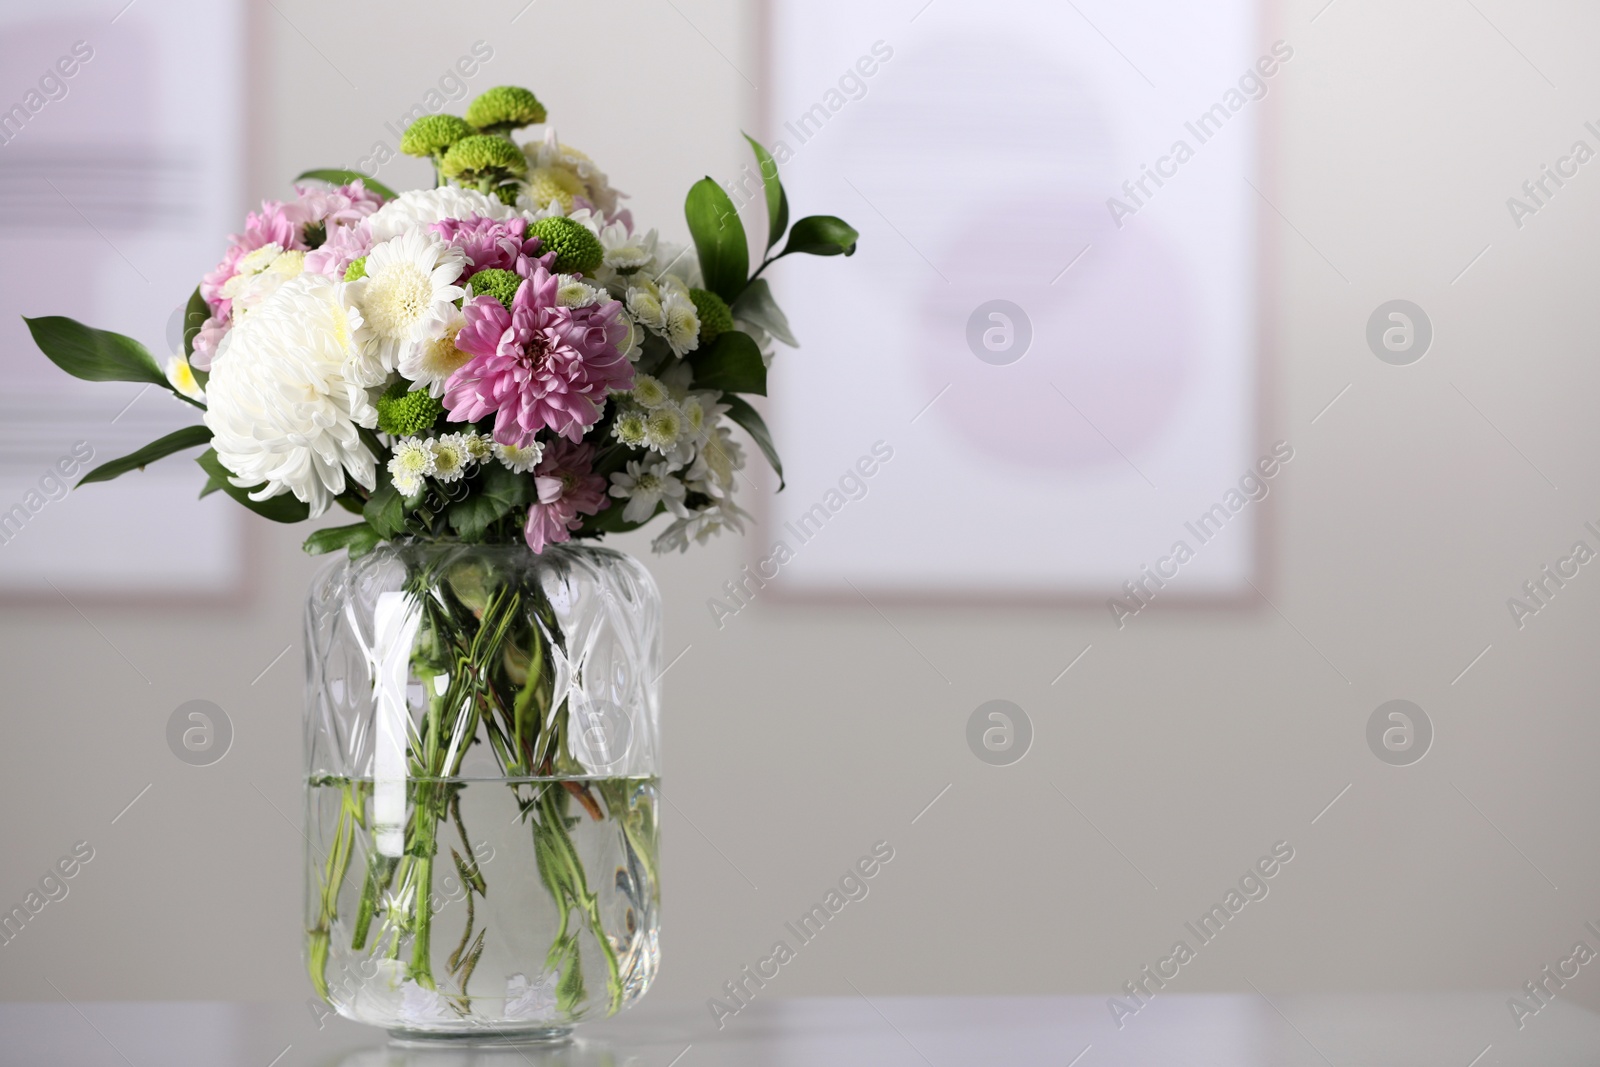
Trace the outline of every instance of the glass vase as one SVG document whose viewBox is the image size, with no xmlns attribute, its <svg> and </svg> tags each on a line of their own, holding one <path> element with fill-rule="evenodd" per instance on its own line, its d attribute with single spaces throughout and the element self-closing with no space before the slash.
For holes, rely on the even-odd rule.
<svg viewBox="0 0 1600 1067">
<path fill-rule="evenodd" d="M 386 1028 L 397 1040 L 486 1043 L 562 1040 L 582 1020 L 613 1016 L 643 995 L 658 970 L 659 596 L 646 569 L 613 549 L 563 545 L 535 555 L 524 546 L 412 541 L 387 544 L 356 560 L 338 560 L 319 573 L 308 598 L 306 962 L 315 991 L 342 1016 Z"/>
</svg>

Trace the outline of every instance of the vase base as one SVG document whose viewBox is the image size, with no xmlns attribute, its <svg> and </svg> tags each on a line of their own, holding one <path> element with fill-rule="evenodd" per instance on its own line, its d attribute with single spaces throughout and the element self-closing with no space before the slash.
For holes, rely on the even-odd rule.
<svg viewBox="0 0 1600 1067">
<path fill-rule="evenodd" d="M 572 1041 L 572 1027 L 548 1027 L 536 1029 L 452 1031 L 426 1031 L 392 1028 L 387 1029 L 391 1045 L 412 1048 L 462 1048 L 534 1046 L 545 1046 L 563 1044 Z"/>
</svg>

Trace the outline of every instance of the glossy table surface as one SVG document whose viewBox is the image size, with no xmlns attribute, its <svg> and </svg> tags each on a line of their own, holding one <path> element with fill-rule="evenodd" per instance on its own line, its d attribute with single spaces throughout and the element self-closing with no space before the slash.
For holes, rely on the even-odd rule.
<svg viewBox="0 0 1600 1067">
<path fill-rule="evenodd" d="M 1213 1065 L 1220 1067 L 1367 1067 L 1494 1067 L 1505 1064 L 1585 1067 L 1600 1064 L 1600 1017 L 1558 1000 L 1517 1026 L 1501 993 L 1304 996 L 1243 994 L 1162 996 L 1117 1029 L 1103 997 L 938 998 L 885 996 L 756 1001 L 719 1031 L 705 1005 L 644 1002 L 624 1017 L 587 1028 L 576 1042 L 554 1048 L 417 1050 L 386 1046 L 383 1033 L 333 1018 L 320 1021 L 307 1004 L 46 1002 L 0 1004 L 0 1065 L 7 1067 L 463 1067 L 749 1067 L 766 1064 L 800 1067 L 953 1067 L 970 1064 L 1058 1067 Z"/>
</svg>

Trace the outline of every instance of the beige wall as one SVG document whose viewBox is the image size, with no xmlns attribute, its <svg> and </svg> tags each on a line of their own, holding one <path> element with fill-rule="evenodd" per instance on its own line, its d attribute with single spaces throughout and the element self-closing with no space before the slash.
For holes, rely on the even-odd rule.
<svg viewBox="0 0 1600 1067">
<path fill-rule="evenodd" d="M 666 678 L 665 959 L 660 994 L 701 1001 L 755 958 L 875 840 L 892 842 L 894 861 L 769 993 L 1110 991 L 1151 963 L 1275 840 L 1297 849 L 1270 892 L 1183 973 L 1177 988 L 1296 990 L 1519 986 L 1599 920 L 1595 692 L 1600 579 L 1587 569 L 1519 633 L 1504 601 L 1600 518 L 1593 284 L 1600 164 L 1592 164 L 1519 232 L 1503 201 L 1600 117 L 1600 81 L 1590 57 L 1600 13 L 1576 2 L 1477 4 L 1519 52 L 1469 4 L 1339 1 L 1310 23 L 1323 0 L 1305 0 L 1281 15 L 1298 55 L 1275 88 L 1281 126 L 1276 202 L 1305 238 L 1268 213 L 1267 234 L 1281 268 L 1269 423 L 1297 454 L 1274 490 L 1273 609 L 1144 615 L 1119 634 L 1102 610 L 887 610 L 904 639 L 871 609 L 757 607 L 717 633 L 703 603 L 743 561 L 737 542 L 650 562 L 668 601 L 668 656 L 693 646 Z M 51 998 L 47 978 L 75 998 L 300 998 L 300 599 L 315 564 L 297 552 L 302 531 L 262 528 L 257 599 L 229 612 L 6 607 L 0 629 L 6 733 L 0 745 L 0 902 L 9 906 L 76 839 L 97 852 L 70 892 L 0 953 L 0 997 Z M 557 5 L 517 1 L 327 5 L 283 0 L 255 11 L 257 119 L 252 195 L 276 195 L 301 167 L 352 161 L 478 37 L 497 52 L 476 84 L 530 83 L 567 132 L 608 167 L 641 218 L 675 226 L 685 188 L 702 173 L 733 174 L 759 103 L 727 61 L 758 71 L 753 8 L 739 0 Z M 1366 352 L 1361 331 L 1372 308 L 1396 296 L 1421 302 L 1438 328 L 1434 350 L 1415 367 L 1389 368 Z M 224 706 L 238 731 L 231 754 L 210 769 L 180 765 L 162 738 L 171 709 L 197 696 Z M 964 747 L 971 709 L 998 696 L 1021 703 L 1037 728 L 1032 753 L 1010 769 L 982 766 Z M 1374 707 L 1395 696 L 1420 702 L 1438 730 L 1433 753 L 1409 769 L 1380 764 L 1362 731 Z M 864 231 L 862 256 L 895 237 L 865 208 L 842 205 Z M 1584 973 L 1571 994 L 1600 1003 L 1600 978 Z M 952 567 L 968 553 L 1004 551 L 1002 543 L 951 547 Z M 381 175 L 406 184 L 419 176 L 406 160 Z M 1095 648 L 1056 685 L 1050 681 L 1089 642 Z M 109 820 L 149 782 L 151 790 L 114 825 Z M 382 45 L 341 48 L 365 29 Z M 290 21 L 340 64 L 337 73 Z"/>
</svg>

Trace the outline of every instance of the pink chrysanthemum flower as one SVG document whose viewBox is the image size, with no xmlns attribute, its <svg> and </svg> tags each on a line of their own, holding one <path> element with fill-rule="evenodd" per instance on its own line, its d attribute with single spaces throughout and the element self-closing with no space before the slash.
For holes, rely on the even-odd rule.
<svg viewBox="0 0 1600 1067">
<path fill-rule="evenodd" d="M 522 216 L 498 221 L 478 215 L 465 220 L 445 219 L 431 224 L 429 229 L 462 250 L 473 271 L 499 269 L 518 272 L 525 277 L 529 276 L 531 266 L 526 264 L 519 271 L 519 264 L 525 257 L 537 259 L 536 253 L 540 243 L 537 238 L 525 238 L 527 222 Z M 548 268 L 551 264 L 547 258 L 539 260 Z"/>
<path fill-rule="evenodd" d="M 224 287 L 238 272 L 240 263 L 249 253 L 271 244 L 285 251 L 308 251 L 307 227 L 323 226 L 323 247 L 307 252 L 305 270 L 341 278 L 347 265 L 370 247 L 370 237 L 360 241 L 348 234 L 383 204 L 382 198 L 367 189 L 359 179 L 347 185 L 329 189 L 308 185 L 295 185 L 297 197 L 293 202 L 263 201 L 261 211 L 248 214 L 244 233 L 231 236 L 230 246 L 221 263 L 201 280 L 200 292 L 212 312 L 194 341 L 193 367 L 207 371 L 219 345 L 233 321 L 233 300 L 223 295 Z"/>
<path fill-rule="evenodd" d="M 564 308 L 557 303 L 558 281 L 543 265 L 534 261 L 530 274 L 517 290 L 509 313 L 492 295 L 472 297 L 463 307 L 465 323 L 454 341 L 459 350 L 473 357 L 446 382 L 444 401 L 451 422 L 474 422 L 495 413 L 494 439 L 511 447 L 530 444 L 539 430 L 546 428 L 575 442 L 599 419 L 608 392 L 632 389 L 634 367 L 618 348 L 629 332 L 615 300 L 582 308 Z"/>
<path fill-rule="evenodd" d="M 582 525 L 582 516 L 596 514 L 606 506 L 606 478 L 592 473 L 594 450 L 589 444 L 558 441 L 546 447 L 541 461 L 534 471 L 538 501 L 530 507 L 524 531 L 526 541 L 532 551 L 538 555 L 547 545 L 567 542 L 571 532 Z"/>
</svg>

